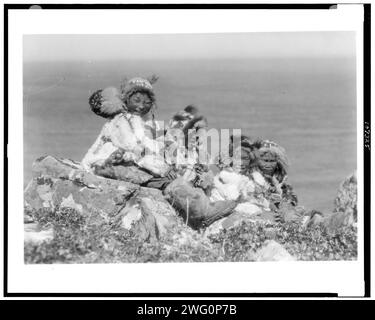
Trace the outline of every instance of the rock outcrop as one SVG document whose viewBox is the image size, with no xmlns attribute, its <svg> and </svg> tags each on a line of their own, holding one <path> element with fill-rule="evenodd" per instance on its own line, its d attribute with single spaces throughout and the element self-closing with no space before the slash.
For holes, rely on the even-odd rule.
<svg viewBox="0 0 375 320">
<path fill-rule="evenodd" d="M 122 221 L 121 225 L 126 229 L 136 233 L 143 239 L 158 239 L 177 223 L 177 217 L 173 209 L 159 190 L 141 187 L 130 182 L 114 180 L 94 175 L 83 170 L 79 163 L 66 159 L 60 159 L 50 156 L 46 156 L 36 160 L 33 166 L 33 177 L 24 192 L 25 207 L 32 210 L 37 210 L 45 208 L 72 208 L 85 217 L 90 224 L 108 222 L 112 220 Z"/>
<path fill-rule="evenodd" d="M 257 209 L 245 211 L 241 210 L 242 211 L 235 211 L 230 215 L 215 222 L 205 230 L 205 235 L 216 234 L 223 230 L 227 230 L 233 227 L 239 226 L 243 221 L 253 221 L 269 223 L 275 223 L 275 216 L 273 212 L 260 209 L 257 206 Z"/>
<path fill-rule="evenodd" d="M 329 233 L 335 233 L 343 227 L 355 226 L 357 222 L 357 178 L 356 171 L 344 180 L 340 186 L 336 197 L 334 200 L 334 209 L 332 213 L 324 214 L 314 211 L 310 221 L 307 222 L 307 226 L 315 225 L 319 224 L 325 226 Z"/>
<path fill-rule="evenodd" d="M 264 246 L 260 249 L 254 254 L 251 256 L 252 260 L 259 261 L 294 261 L 297 259 L 291 255 L 282 245 L 277 242 L 273 240 L 268 240 L 264 242 Z"/>
<path fill-rule="evenodd" d="M 334 212 L 340 213 L 338 212 L 344 213 L 352 218 L 353 222 L 357 220 L 357 173 L 355 172 L 347 177 L 340 186 L 336 197 L 334 201 Z"/>
<path fill-rule="evenodd" d="M 59 159 L 49 156 L 43 158 L 39 158 L 33 165 L 33 178 L 24 191 L 25 205 L 34 209 L 62 207 L 67 207 L 75 209 L 81 214 L 87 216 L 95 214 L 101 216 L 106 219 L 108 215 L 113 215 L 118 213 L 125 206 L 126 202 L 139 188 L 139 186 L 128 182 L 112 180 L 93 175 L 83 170 L 76 162 L 64 159 Z"/>
<path fill-rule="evenodd" d="M 142 187 L 138 184 L 132 183 L 134 176 L 129 176 L 131 181 L 123 181 L 106 178 L 86 172 L 78 162 L 46 156 L 37 159 L 33 165 L 33 177 L 24 192 L 25 214 L 25 243 L 39 246 L 43 242 L 54 240 L 58 242 L 59 225 L 42 227 L 26 212 L 38 211 L 42 215 L 49 210 L 58 212 L 67 218 L 66 212 L 73 215 L 73 221 L 77 217 L 85 223 L 96 227 L 119 228 L 128 236 L 133 234 L 142 242 L 158 246 L 158 253 L 162 249 L 164 260 L 168 257 L 182 261 L 201 261 L 202 252 L 212 254 L 212 261 L 222 261 L 221 251 L 225 243 L 220 247 L 210 240 L 212 236 L 217 239 L 228 233 L 241 232 L 235 236 L 248 238 L 251 244 L 256 242 L 251 236 L 261 225 L 264 230 L 264 236 L 254 251 L 253 246 L 246 242 L 247 246 L 252 249 L 243 253 L 244 261 L 292 261 L 297 259 L 286 250 L 285 244 L 277 238 L 279 224 L 273 211 L 251 203 L 242 203 L 237 206 L 232 214 L 217 221 L 203 231 L 196 231 L 188 227 L 166 199 L 160 190 Z M 307 217 L 306 227 L 322 224 L 330 231 L 334 232 L 343 226 L 353 226 L 357 218 L 357 182 L 355 174 L 347 178 L 340 187 L 335 203 L 335 209 L 333 213 L 326 215 L 316 212 Z M 256 228 L 246 232 L 239 231 L 243 222 L 255 223 Z M 66 208 L 70 210 L 59 210 Z"/>
<path fill-rule="evenodd" d="M 27 243 L 33 243 L 38 244 L 44 241 L 48 241 L 53 239 L 53 228 L 49 228 L 43 231 L 37 223 L 27 223 L 29 224 L 25 224 L 24 231 L 24 242 Z"/>
<path fill-rule="evenodd" d="M 160 190 L 145 188 L 141 188 L 139 192 L 134 197 L 129 200 L 121 212 L 120 211 L 116 218 L 121 220 L 121 227 L 134 233 L 140 238 L 144 240 L 148 240 L 152 241 L 160 239 L 175 228 L 179 223 L 177 215 L 171 206 L 164 198 Z"/>
</svg>

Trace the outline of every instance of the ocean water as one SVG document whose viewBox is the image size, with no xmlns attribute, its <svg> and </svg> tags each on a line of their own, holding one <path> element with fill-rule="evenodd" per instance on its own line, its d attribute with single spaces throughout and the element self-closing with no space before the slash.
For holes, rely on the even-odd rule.
<svg viewBox="0 0 375 320">
<path fill-rule="evenodd" d="M 158 102 L 157 119 L 168 120 L 172 114 L 190 104 L 196 104 L 208 119 L 211 128 L 241 128 L 243 134 L 275 140 L 286 149 L 290 162 L 289 181 L 294 187 L 301 205 L 309 209 L 313 208 L 327 212 L 333 210 L 333 201 L 341 181 L 356 169 L 356 99 L 355 58 L 293 58 L 288 59 L 266 58 L 234 60 L 116 61 L 69 61 L 24 63 L 24 185 L 31 179 L 32 162 L 40 156 L 47 154 L 81 160 L 88 149 L 95 140 L 105 121 L 90 111 L 87 99 L 93 91 L 110 86 L 118 86 L 123 77 L 148 76 L 154 73 L 161 77 L 154 86 Z"/>
</svg>

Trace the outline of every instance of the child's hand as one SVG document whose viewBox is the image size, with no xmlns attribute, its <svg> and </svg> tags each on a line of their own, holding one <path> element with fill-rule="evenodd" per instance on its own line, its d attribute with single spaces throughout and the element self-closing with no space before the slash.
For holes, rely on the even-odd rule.
<svg viewBox="0 0 375 320">
<path fill-rule="evenodd" d="M 123 149 L 119 149 L 115 151 L 114 151 L 105 162 L 105 165 L 118 165 L 123 162 L 123 156 L 125 152 Z"/>
<path fill-rule="evenodd" d="M 202 175 L 206 172 L 208 172 L 208 167 L 206 165 L 196 164 L 195 166 L 194 164 L 194 169 L 198 175 Z"/>
<path fill-rule="evenodd" d="M 122 161 L 125 162 L 136 162 L 137 158 L 137 157 L 134 153 L 130 152 L 124 152 L 123 156 L 122 157 Z"/>
<path fill-rule="evenodd" d="M 177 174 L 177 170 L 176 172 L 175 168 L 172 167 L 167 173 L 166 176 L 169 180 L 173 180 L 177 179 L 178 175 Z"/>
</svg>

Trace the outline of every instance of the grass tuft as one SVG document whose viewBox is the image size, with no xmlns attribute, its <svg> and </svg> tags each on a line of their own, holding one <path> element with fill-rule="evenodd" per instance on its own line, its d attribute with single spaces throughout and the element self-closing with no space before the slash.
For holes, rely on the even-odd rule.
<svg viewBox="0 0 375 320">
<path fill-rule="evenodd" d="M 299 260 L 352 260 L 357 258 L 357 230 L 353 227 L 340 228 L 335 234 L 330 234 L 321 226 L 305 229 L 295 223 L 289 223 L 273 225 L 262 222 L 256 222 L 245 221 L 241 224 L 228 230 L 222 230 L 218 234 L 207 237 L 181 224 L 172 231 L 166 234 L 160 241 L 148 242 L 141 241 L 136 235 L 120 227 L 115 217 L 110 221 L 93 224 L 85 217 L 79 214 L 76 210 L 67 208 L 56 208 L 55 210 L 45 209 L 26 212 L 43 228 L 53 228 L 54 234 L 53 240 L 35 244 L 29 243 L 25 244 L 25 263 L 33 264 L 38 263 L 113 263 L 136 262 L 203 262 L 226 261 L 251 261 L 254 253 L 263 246 L 266 240 L 274 240 L 283 245 L 287 251 Z"/>
</svg>

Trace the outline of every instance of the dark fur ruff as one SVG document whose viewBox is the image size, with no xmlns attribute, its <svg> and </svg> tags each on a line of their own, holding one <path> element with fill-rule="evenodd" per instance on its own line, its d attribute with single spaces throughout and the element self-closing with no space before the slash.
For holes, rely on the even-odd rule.
<svg viewBox="0 0 375 320">
<path fill-rule="evenodd" d="M 90 96 L 89 101 L 89 105 L 91 110 L 97 115 L 104 118 L 109 119 L 113 118 L 114 117 L 124 111 L 122 107 L 118 105 L 113 104 L 113 108 L 110 108 L 111 111 L 103 107 L 103 98 L 102 94 L 103 90 L 101 89 L 96 91 Z"/>
</svg>

